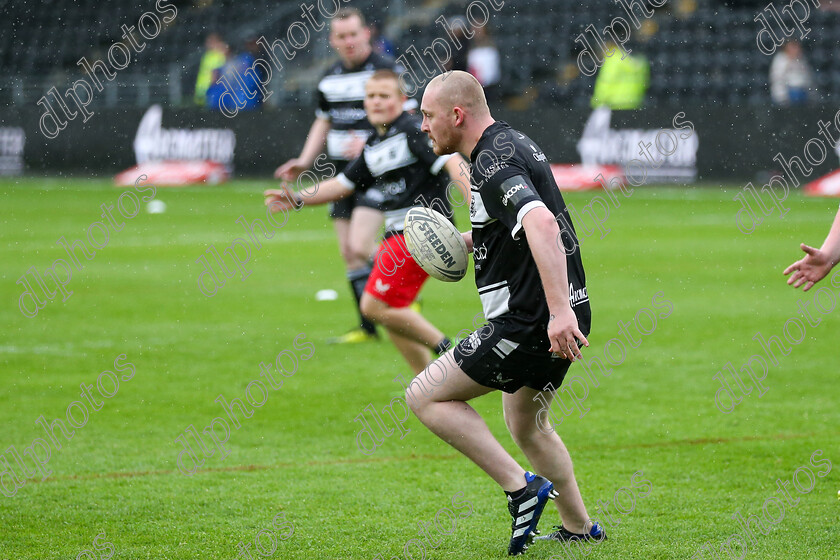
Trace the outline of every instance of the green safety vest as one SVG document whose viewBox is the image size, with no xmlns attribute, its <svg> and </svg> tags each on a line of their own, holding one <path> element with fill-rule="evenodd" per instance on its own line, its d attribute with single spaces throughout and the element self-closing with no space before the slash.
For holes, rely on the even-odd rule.
<svg viewBox="0 0 840 560">
<path fill-rule="evenodd" d="M 606 105 L 612 109 L 637 109 L 642 105 L 649 81 L 649 66 L 647 60 L 642 56 L 636 56 L 626 55 L 622 61 L 622 53 L 621 49 L 616 49 L 611 56 L 605 57 L 604 62 L 597 76 L 591 103 L 592 108 Z"/>
<path fill-rule="evenodd" d="M 196 104 L 203 105 L 205 104 L 206 93 L 211 84 L 213 71 L 223 66 L 226 61 L 224 54 L 218 51 L 211 50 L 206 52 L 201 59 L 195 86 L 195 92 L 194 99 Z"/>
</svg>

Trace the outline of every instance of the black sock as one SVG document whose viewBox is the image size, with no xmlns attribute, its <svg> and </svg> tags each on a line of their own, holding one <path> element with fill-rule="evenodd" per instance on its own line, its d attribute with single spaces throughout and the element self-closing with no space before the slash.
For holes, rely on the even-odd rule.
<svg viewBox="0 0 840 560">
<path fill-rule="evenodd" d="M 370 334 L 376 334 L 376 328 L 374 323 L 362 316 L 360 309 L 360 302 L 364 289 L 372 270 L 369 265 L 363 268 L 348 272 L 347 277 L 356 301 L 357 310 L 359 315 L 361 328 Z"/>
<path fill-rule="evenodd" d="M 510 492 L 505 491 L 505 494 L 512 499 L 515 500 L 522 496 L 525 492 L 527 488 L 527 485 L 522 488 L 521 489 L 516 491 Z"/>
<path fill-rule="evenodd" d="M 435 348 L 435 352 L 439 355 L 443 355 L 451 346 L 451 342 L 449 338 L 444 336 L 444 338 L 439 342 Z"/>
</svg>

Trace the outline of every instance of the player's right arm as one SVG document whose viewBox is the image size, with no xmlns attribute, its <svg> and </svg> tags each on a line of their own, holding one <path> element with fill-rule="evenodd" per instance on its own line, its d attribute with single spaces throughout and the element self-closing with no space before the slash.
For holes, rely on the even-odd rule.
<svg viewBox="0 0 840 560">
<path fill-rule="evenodd" d="M 282 183 L 279 189 L 269 189 L 264 191 L 265 203 L 273 213 L 301 207 L 303 205 L 318 205 L 337 200 L 349 196 L 355 188 L 348 186 L 346 180 L 342 180 L 341 176 L 337 176 L 300 191 L 294 191 L 288 188 L 286 184 Z"/>
<path fill-rule="evenodd" d="M 291 159 L 276 169 L 274 176 L 285 181 L 293 181 L 302 173 L 312 166 L 316 158 L 322 151 L 326 143 L 327 135 L 331 127 L 331 121 L 327 118 L 323 116 L 317 116 L 315 119 L 309 131 L 303 148 L 299 156 Z"/>
<path fill-rule="evenodd" d="M 354 190 L 366 188 L 375 183 L 363 155 L 348 163 L 344 170 L 336 176 L 311 187 L 302 189 L 297 192 L 291 191 L 285 183 L 281 184 L 280 189 L 265 190 L 265 204 L 274 212 L 296 208 L 300 208 L 303 204 L 316 205 L 334 201 L 350 195 Z"/>
<path fill-rule="evenodd" d="M 793 272 L 787 283 L 797 289 L 804 284 L 803 291 L 808 291 L 814 284 L 823 279 L 840 260 L 840 211 L 839 209 L 829 232 L 821 248 L 817 249 L 803 243 L 799 246 L 806 254 L 806 256 L 787 267 L 784 271 L 785 276 Z"/>
</svg>

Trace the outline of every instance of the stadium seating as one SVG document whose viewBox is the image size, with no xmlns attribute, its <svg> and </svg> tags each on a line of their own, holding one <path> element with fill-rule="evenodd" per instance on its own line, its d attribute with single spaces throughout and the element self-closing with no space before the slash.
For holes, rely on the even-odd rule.
<svg viewBox="0 0 840 560">
<path fill-rule="evenodd" d="M 769 103 L 768 75 L 771 58 L 756 48 L 756 7 L 727 7 L 712 0 L 700 0 L 687 4 L 697 9 L 682 10 L 668 4 L 651 17 L 654 30 L 648 37 L 633 27 L 629 48 L 649 59 L 651 71 L 649 103 L 687 100 L 758 104 Z M 0 81 L 0 101 L 33 102 L 53 83 L 67 84 L 79 74 L 76 61 L 84 55 L 91 60 L 105 57 L 109 45 L 121 40 L 121 24 L 134 25 L 142 12 L 131 0 L 111 0 L 105 4 L 91 0 L 44 0 L 36 10 L 28 3 L 8 3 L 0 23 Z M 235 49 L 248 37 L 280 38 L 300 14 L 299 2 L 285 1 L 270 3 L 254 0 L 175 0 L 179 15 L 117 78 L 113 93 L 96 102 L 137 102 L 152 101 L 187 102 L 206 34 L 221 31 Z M 520 3 L 507 2 L 504 15 L 494 13 L 489 28 L 502 56 L 504 93 L 512 96 L 533 88 L 578 106 L 587 106 L 594 78 L 582 76 L 568 83 L 559 83 L 557 77 L 568 64 L 574 64 L 580 47 L 573 39 L 590 24 L 601 30 L 616 16 L 627 17 L 622 7 L 612 2 L 582 3 L 575 0 L 532 0 Z M 468 0 L 381 2 L 365 0 L 353 3 L 371 18 L 386 24 L 400 51 L 415 43 L 421 50 L 444 32 L 433 20 L 440 12 L 450 17 L 464 15 Z M 814 10 L 807 23 L 812 31 L 803 42 L 805 53 L 814 70 L 819 95 L 823 100 L 840 92 L 840 63 L 832 54 L 840 36 L 840 13 Z M 322 45 L 310 44 L 279 80 L 293 94 L 276 96 L 280 101 L 309 99 L 329 51 Z M 405 17 L 421 11 L 426 18 Z"/>
</svg>

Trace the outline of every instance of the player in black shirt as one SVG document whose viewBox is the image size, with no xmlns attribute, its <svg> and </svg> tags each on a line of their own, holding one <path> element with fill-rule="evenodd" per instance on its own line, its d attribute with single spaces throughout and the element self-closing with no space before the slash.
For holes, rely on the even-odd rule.
<svg viewBox="0 0 840 560">
<path fill-rule="evenodd" d="M 275 176 L 289 182 L 310 168 L 326 143 L 327 154 L 339 172 L 350 161 L 359 155 L 366 139 L 374 129 L 366 119 L 363 103 L 366 81 L 378 69 L 398 69 L 399 65 L 391 58 L 372 51 L 369 30 L 360 11 L 352 8 L 341 8 L 331 21 L 330 43 L 341 59 L 330 67 L 318 84 L 316 117 L 311 127 L 300 155 L 286 162 L 276 170 Z M 342 257 L 345 261 L 348 280 L 358 305 L 371 270 L 370 257 L 376 244 L 375 236 L 382 224 L 382 217 L 376 202 L 366 199 L 363 193 L 337 201 L 330 209 Z M 360 314 L 361 326 L 327 342 L 359 342 L 376 337 L 375 326 Z"/>
<path fill-rule="evenodd" d="M 385 236 L 378 249 L 375 263 L 361 298 L 361 309 L 365 316 L 385 326 L 393 341 L 416 374 L 429 363 L 429 348 L 442 354 L 449 346 L 449 340 L 420 314 L 409 307 L 416 297 L 428 276 L 415 262 L 408 252 L 403 237 L 405 215 L 411 207 L 428 206 L 451 215 L 449 200 L 450 176 L 455 176 L 464 162 L 460 156 L 439 156 L 434 153 L 427 137 L 420 129 L 420 117 L 402 111 L 405 97 L 401 92 L 397 73 L 390 70 L 378 70 L 369 79 L 366 86 L 365 108 L 369 119 L 376 129 L 366 142 L 362 155 L 350 162 L 339 175 L 299 194 L 289 192 L 284 188 L 266 191 L 267 201 L 275 212 L 304 203 L 308 205 L 321 204 L 362 192 L 369 200 L 374 200 L 385 213 Z"/>
<path fill-rule="evenodd" d="M 428 133 L 436 154 L 464 153 L 471 159 L 471 232 L 463 234 L 474 255 L 476 282 L 488 324 L 462 341 L 437 361 L 446 373 L 443 383 L 433 383 L 426 370 L 415 378 L 419 386 L 434 384 L 434 390 L 417 396 L 410 385 L 406 398 L 420 421 L 478 465 L 506 491 L 513 522 L 508 554 L 523 554 L 532 537 L 547 499 L 554 496 L 564 525 L 547 537 L 553 540 L 586 539 L 602 540 L 606 533 L 589 519 L 575 479 L 570 456 L 559 436 L 540 412 L 553 395 L 546 384 L 559 387 L 572 361 L 581 357 L 579 345 L 589 346 L 590 309 L 578 244 L 569 242 L 574 230 L 543 151 L 529 137 L 492 118 L 482 89 L 477 80 L 465 72 L 453 71 L 434 78 L 428 85 L 421 104 L 423 131 Z M 478 414 L 465 402 L 496 389 L 502 390 L 505 421 L 513 437 L 539 475 L 526 472 L 496 440 Z M 568 240 L 562 237 L 557 219 L 572 228 Z"/>
</svg>

